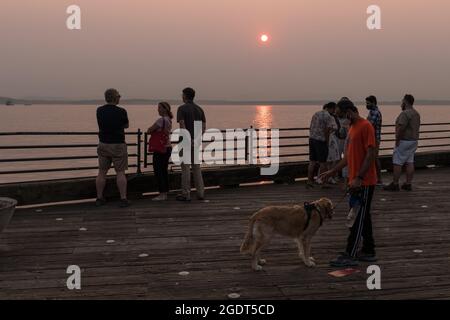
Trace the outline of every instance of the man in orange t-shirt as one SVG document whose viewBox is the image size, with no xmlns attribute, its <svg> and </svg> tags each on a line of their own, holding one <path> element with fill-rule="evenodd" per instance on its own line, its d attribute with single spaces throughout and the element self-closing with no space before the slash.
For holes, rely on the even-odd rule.
<svg viewBox="0 0 450 320">
<path fill-rule="evenodd" d="M 330 176 L 334 175 L 348 165 L 349 177 L 349 189 L 351 194 L 355 197 L 359 198 L 361 204 L 354 224 L 350 230 L 350 234 L 348 238 L 346 252 L 334 260 L 330 262 L 331 266 L 338 267 L 358 266 L 358 261 L 372 262 L 376 262 L 375 242 L 373 237 L 371 216 L 370 212 L 372 199 L 377 182 L 376 157 L 376 149 L 377 145 L 375 135 L 375 131 L 371 123 L 360 116 L 356 107 L 350 100 L 341 100 L 338 104 L 339 110 L 351 121 L 351 125 L 348 135 L 347 147 L 344 159 L 333 169 L 323 174 L 321 178 L 325 179 Z M 362 251 L 358 252 L 358 248 L 362 239 L 363 241 Z"/>
</svg>

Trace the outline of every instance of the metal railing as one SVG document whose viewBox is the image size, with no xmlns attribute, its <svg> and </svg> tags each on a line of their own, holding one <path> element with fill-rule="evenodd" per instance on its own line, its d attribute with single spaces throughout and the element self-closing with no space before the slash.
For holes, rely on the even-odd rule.
<svg viewBox="0 0 450 320">
<path fill-rule="evenodd" d="M 73 143 L 71 144 L 37 144 L 15 145 L 0 145 L 0 150 L 25 150 L 38 149 L 42 150 L 57 149 L 61 150 L 86 149 L 96 149 L 99 143 Z M 0 163 L 34 162 L 87 160 L 98 158 L 97 154 L 89 154 L 85 155 L 75 155 L 54 157 L 39 157 L 1 158 Z M 0 175 L 13 174 L 38 173 L 53 172 L 76 171 L 94 170 L 98 169 L 98 166 L 77 166 L 79 167 L 67 166 L 69 167 L 37 169 L 15 170 L 0 170 Z M 0 132 L 0 137 L 11 136 L 37 136 L 41 137 L 58 136 L 78 136 L 76 137 L 85 136 L 98 136 L 98 132 Z M 142 132 L 140 129 L 136 132 L 127 132 L 126 136 L 132 136 L 136 138 L 136 143 L 127 143 L 128 147 L 135 148 L 135 153 L 129 153 L 128 157 L 135 160 L 135 164 L 130 164 L 129 168 L 136 168 L 136 173 L 141 173 L 141 161 L 142 157 L 141 153 L 142 147 Z"/>
<path fill-rule="evenodd" d="M 2 155 L 8 154 L 3 151 L 15 151 L 40 150 L 44 151 L 55 150 L 61 150 L 65 154 L 61 156 L 40 155 L 35 157 L 18 157 L 6 158 L 0 157 L 0 164 L 21 164 L 22 169 L 0 170 L 0 175 L 11 175 L 54 172 L 85 171 L 98 169 L 97 165 L 80 166 L 64 165 L 60 167 L 53 167 L 47 162 L 72 162 L 82 160 L 93 160 L 98 158 L 96 153 L 85 151 L 97 148 L 97 141 L 83 141 L 98 136 L 98 132 L 4 132 L 0 134 L 0 139 L 5 137 L 30 137 L 63 137 L 65 141 L 69 141 L 67 137 L 71 137 L 84 140 L 61 144 L 57 143 L 53 144 L 30 143 L 18 145 L 2 144 L 2 140 L 0 140 L 0 148 Z M 307 160 L 308 150 L 309 128 L 280 128 L 280 156 L 280 162 L 287 162 Z M 150 154 L 148 150 L 148 134 L 143 132 L 140 129 L 134 132 L 126 132 L 127 146 L 133 150 L 129 154 L 129 167 L 135 169 L 139 175 L 143 170 L 151 167 Z M 421 135 L 418 152 L 434 149 L 450 148 L 450 123 L 426 123 L 421 125 Z M 381 151 L 386 153 L 393 150 L 395 139 L 395 125 L 385 125 L 382 132 L 383 137 Z M 231 151 L 235 152 L 235 161 L 244 159 L 247 164 L 251 153 L 249 140 L 247 136 L 244 149 L 236 147 L 220 150 L 224 152 Z M 46 163 L 46 168 L 22 168 L 28 166 L 22 163 Z M 238 158 L 236 154 L 239 151 L 244 151 L 245 157 Z M 83 154 L 76 155 L 73 151 L 81 148 Z M 257 131 L 270 129 L 250 129 Z M 207 144 L 212 141 L 203 141 Z M 226 129 L 220 132 L 226 133 Z M 260 148 L 257 144 L 254 148 Z M 270 153 L 270 145 L 268 148 Z"/>
</svg>

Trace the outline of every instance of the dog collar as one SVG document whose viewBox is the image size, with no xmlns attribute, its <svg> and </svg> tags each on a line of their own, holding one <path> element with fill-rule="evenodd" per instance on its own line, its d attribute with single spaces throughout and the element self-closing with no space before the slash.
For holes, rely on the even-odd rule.
<svg viewBox="0 0 450 320">
<path fill-rule="evenodd" d="M 310 204 L 312 203 L 305 202 L 304 204 L 304 208 L 307 215 L 307 221 L 304 228 L 304 232 L 309 226 L 312 215 L 313 212 L 316 211 L 318 212 L 320 220 L 320 226 L 324 225 L 323 224 L 323 218 L 320 209 L 314 204 Z"/>
</svg>

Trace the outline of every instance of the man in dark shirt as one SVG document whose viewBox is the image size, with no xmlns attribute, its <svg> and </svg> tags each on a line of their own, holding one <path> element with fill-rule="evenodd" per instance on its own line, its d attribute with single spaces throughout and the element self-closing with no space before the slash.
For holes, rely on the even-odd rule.
<svg viewBox="0 0 450 320">
<path fill-rule="evenodd" d="M 194 154 L 194 141 L 199 141 L 201 144 L 202 134 L 206 128 L 206 118 L 204 112 L 201 107 L 194 103 L 195 93 L 194 89 L 190 88 L 183 89 L 183 102 L 186 103 L 178 108 L 177 119 L 181 129 L 185 129 L 190 133 L 192 145 L 191 155 Z M 204 186 L 200 164 L 194 163 L 194 155 L 190 164 L 182 163 L 182 193 L 176 199 L 179 201 L 191 201 L 190 193 L 191 189 L 190 174 L 190 167 L 192 166 L 194 181 L 197 192 L 197 197 L 200 201 L 204 199 Z M 195 132 L 194 127 L 196 122 L 201 122 L 201 132 Z"/>
<path fill-rule="evenodd" d="M 379 109 L 376 97 L 372 95 L 366 98 L 366 107 L 369 111 L 367 119 L 373 126 L 375 130 L 375 135 L 377 144 L 376 153 L 377 161 L 376 159 L 378 185 L 383 185 L 382 177 L 381 172 L 381 163 L 379 157 L 379 152 L 381 143 L 382 127 L 382 115 Z"/>
<path fill-rule="evenodd" d="M 119 93 L 116 89 L 108 89 L 105 93 L 105 99 L 107 104 L 97 109 L 97 119 L 99 130 L 99 144 L 97 149 L 99 165 L 99 173 L 96 180 L 97 198 L 96 203 L 97 207 L 106 204 L 103 194 L 106 183 L 107 174 L 113 163 L 117 176 L 117 184 L 121 198 L 120 207 L 126 207 L 130 205 L 127 199 L 127 180 L 125 172 L 128 168 L 128 158 L 127 147 L 125 139 L 125 129 L 129 127 L 129 122 L 126 110 L 118 106 L 121 97 Z"/>
</svg>

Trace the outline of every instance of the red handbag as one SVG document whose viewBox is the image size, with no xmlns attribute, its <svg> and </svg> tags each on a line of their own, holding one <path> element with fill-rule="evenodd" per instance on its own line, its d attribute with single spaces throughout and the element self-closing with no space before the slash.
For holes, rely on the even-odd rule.
<svg viewBox="0 0 450 320">
<path fill-rule="evenodd" d="M 160 130 L 156 131 L 152 133 L 149 139 L 148 146 L 149 144 L 148 151 L 151 152 L 162 153 L 166 153 L 169 139 L 169 135 L 166 133 L 165 128 L 165 120 L 163 117 L 163 128 Z"/>
</svg>

